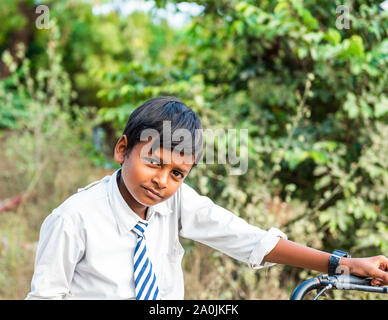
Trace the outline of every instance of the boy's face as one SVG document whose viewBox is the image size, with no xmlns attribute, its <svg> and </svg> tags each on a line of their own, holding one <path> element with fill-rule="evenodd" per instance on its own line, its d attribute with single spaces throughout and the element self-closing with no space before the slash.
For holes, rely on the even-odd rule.
<svg viewBox="0 0 388 320">
<path fill-rule="evenodd" d="M 145 210 L 149 207 L 166 200 L 172 196 L 181 185 L 193 166 L 194 160 L 194 155 L 184 155 L 161 148 L 155 150 L 151 154 L 151 146 L 150 142 L 140 142 L 135 145 L 128 156 L 125 156 L 127 142 L 127 138 L 124 134 L 116 144 L 114 157 L 115 161 L 122 164 L 121 177 L 118 183 L 120 191 L 129 206 L 139 215 L 144 218 Z"/>
</svg>

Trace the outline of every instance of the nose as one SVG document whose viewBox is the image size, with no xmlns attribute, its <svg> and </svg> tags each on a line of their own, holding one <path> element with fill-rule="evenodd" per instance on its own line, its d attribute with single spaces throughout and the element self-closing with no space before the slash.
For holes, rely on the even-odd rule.
<svg viewBox="0 0 388 320">
<path fill-rule="evenodd" d="M 152 178 L 152 182 L 156 184 L 158 188 L 159 189 L 163 189 L 167 188 L 168 184 L 168 174 L 169 174 L 168 170 L 161 170 Z"/>
</svg>

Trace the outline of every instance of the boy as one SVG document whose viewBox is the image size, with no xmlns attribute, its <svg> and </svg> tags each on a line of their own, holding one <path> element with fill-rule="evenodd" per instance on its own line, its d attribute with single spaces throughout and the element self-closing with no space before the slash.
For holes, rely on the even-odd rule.
<svg viewBox="0 0 388 320">
<path fill-rule="evenodd" d="M 207 197 L 200 195 L 183 181 L 202 156 L 202 129 L 199 117 L 179 99 L 171 97 L 161 97 L 149 100 L 135 110 L 130 116 L 125 129 L 114 150 L 114 159 L 122 166 L 115 173 L 80 190 L 48 215 L 42 225 L 36 256 L 35 268 L 28 299 L 184 299 L 184 288 L 181 262 L 184 252 L 179 242 L 179 236 L 204 243 L 248 264 L 251 268 L 256 269 L 279 263 L 331 273 L 339 266 L 347 268 L 351 274 L 373 278 L 373 285 L 388 284 L 388 259 L 383 256 L 364 258 L 348 258 L 344 255 L 336 256 L 291 242 L 280 230 L 273 228 L 267 231 L 251 225 L 227 210 L 215 204 Z M 165 123 L 169 124 L 167 131 Z"/>
</svg>

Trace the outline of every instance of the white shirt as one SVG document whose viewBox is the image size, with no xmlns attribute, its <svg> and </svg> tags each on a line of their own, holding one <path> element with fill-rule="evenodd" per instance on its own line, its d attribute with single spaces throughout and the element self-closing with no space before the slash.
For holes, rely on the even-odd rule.
<svg viewBox="0 0 388 320">
<path fill-rule="evenodd" d="M 112 176 L 108 176 L 78 191 L 47 216 L 41 227 L 31 287 L 26 299 L 135 299 L 135 293 L 133 273 L 133 256 L 136 243 L 136 236 L 132 229 L 141 218 L 130 208 L 120 194 L 116 180 L 118 169 Z M 274 265 L 274 263 L 264 263 L 262 258 L 274 248 L 280 237 L 287 238 L 285 234 L 275 228 L 266 231 L 251 225 L 231 212 L 217 205 L 208 197 L 200 195 L 184 182 L 171 198 L 148 208 L 146 220 L 150 223 L 144 233 L 149 257 L 152 262 L 159 284 L 161 299 L 184 299 L 184 284 L 181 263 L 184 251 L 179 241 L 179 236 L 201 242 L 247 264 L 254 269 Z"/>
</svg>

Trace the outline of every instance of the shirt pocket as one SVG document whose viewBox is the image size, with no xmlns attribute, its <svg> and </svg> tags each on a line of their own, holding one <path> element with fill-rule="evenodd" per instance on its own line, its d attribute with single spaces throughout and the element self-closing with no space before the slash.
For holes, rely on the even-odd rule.
<svg viewBox="0 0 388 320">
<path fill-rule="evenodd" d="M 162 263 L 162 270 L 160 286 L 161 295 L 162 299 L 176 299 L 180 296 L 183 300 L 184 283 L 183 278 L 183 273 L 181 265 L 184 254 L 184 249 L 177 239 L 174 244 L 167 253 L 163 256 Z"/>
</svg>

